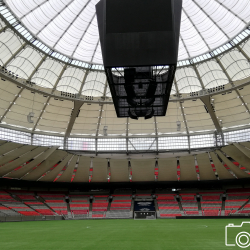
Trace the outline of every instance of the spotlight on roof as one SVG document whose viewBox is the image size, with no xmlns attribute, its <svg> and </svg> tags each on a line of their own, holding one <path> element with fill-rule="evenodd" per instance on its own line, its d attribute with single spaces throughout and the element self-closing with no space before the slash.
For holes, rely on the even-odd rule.
<svg viewBox="0 0 250 250">
<path fill-rule="evenodd" d="M 177 131 L 181 131 L 181 122 L 179 121 L 176 122 L 177 126 Z"/>
<path fill-rule="evenodd" d="M 103 135 L 105 136 L 109 135 L 107 134 L 108 128 L 108 126 L 104 126 L 103 129 Z"/>
<path fill-rule="evenodd" d="M 139 116 L 148 119 L 154 116 L 165 116 L 176 69 L 178 54 L 180 27 L 182 4 L 182 0 L 101 0 L 96 6 L 96 10 L 103 61 L 105 71 L 111 92 L 117 115 L 117 117 L 129 117 L 137 120 Z"/>
<path fill-rule="evenodd" d="M 32 112 L 30 112 L 27 116 L 27 120 L 29 123 L 33 123 L 35 122 L 31 119 L 34 117 L 34 113 Z"/>
</svg>

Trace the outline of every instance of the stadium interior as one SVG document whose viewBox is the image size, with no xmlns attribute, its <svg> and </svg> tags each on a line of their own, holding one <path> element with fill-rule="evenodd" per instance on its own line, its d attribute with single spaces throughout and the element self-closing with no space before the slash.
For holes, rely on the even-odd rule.
<svg viewBox="0 0 250 250">
<path fill-rule="evenodd" d="M 195 236 L 184 244 L 174 244 L 172 239 L 168 238 L 170 249 L 225 249 L 224 237 L 211 244 L 210 238 L 222 235 L 229 218 L 240 224 L 242 220 L 250 222 L 250 37 L 250 0 L 157 0 L 153 2 L 149 0 L 114 0 L 0 0 L 0 229 L 11 222 L 36 223 L 38 230 L 43 227 L 39 222 L 54 223 L 75 223 L 64 228 L 85 225 L 83 230 L 96 226 L 98 230 L 107 226 L 105 239 L 110 237 L 116 221 L 132 232 L 131 223 L 137 223 L 139 228 L 144 226 L 156 231 L 171 225 L 175 233 L 188 221 L 198 229 L 202 229 L 199 236 L 211 247 L 206 248 L 196 242 Z M 144 228 L 138 240 L 141 245 L 133 249 L 148 249 L 153 246 L 142 239 L 147 233 Z M 135 16 L 145 10 L 152 11 L 152 21 Z M 13 248 L 9 245 L 8 234 L 3 245 L 3 250 L 18 248 L 18 241 L 13 241 Z M 158 249 L 167 249 L 163 235 L 157 244 Z M 173 18 L 164 19 L 168 6 L 172 6 Z M 92 249 L 103 249 L 101 242 L 93 242 Z M 116 10 L 115 15 L 106 20 L 106 13 L 111 16 L 112 4 Z M 126 239 L 124 249 L 134 248 Z M 146 32 L 153 32 L 157 38 L 147 37 Z M 59 249 L 55 245 L 46 245 L 46 249 Z M 80 241 L 76 241 L 74 249 L 81 248 Z M 45 249 L 34 243 L 32 249 Z M 138 22 L 140 29 L 130 24 Z M 209 227 L 207 236 L 202 230 Z M 66 242 L 62 249 L 70 249 Z M 6 232 L 13 232 L 9 225 Z M 180 230 L 179 236 L 186 238 Z M 126 38 L 127 30 L 132 31 Z M 177 18 L 181 11 L 181 21 Z M 137 50 L 128 48 L 133 45 Z M 98 222 L 111 224 L 93 224 Z M 155 7 L 158 14 L 151 9 Z"/>
</svg>

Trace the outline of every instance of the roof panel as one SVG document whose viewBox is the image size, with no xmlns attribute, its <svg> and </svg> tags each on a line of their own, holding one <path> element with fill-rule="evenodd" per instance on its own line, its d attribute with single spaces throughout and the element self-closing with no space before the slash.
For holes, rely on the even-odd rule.
<svg viewBox="0 0 250 250">
<path fill-rule="evenodd" d="M 25 0 L 17 3 L 13 0 L 7 0 L 6 2 L 10 8 L 14 13 L 34 36 L 38 38 L 52 49 L 70 57 L 92 63 L 102 63 L 102 57 L 99 42 L 99 36 L 95 12 L 95 6 L 99 0 L 73 0 L 67 0 L 63 1 L 57 0 L 53 0 L 45 1 L 41 0 L 37 1 Z M 181 37 L 179 45 L 179 60 L 183 60 L 195 56 L 203 54 L 210 50 L 214 49 L 223 44 L 234 37 L 243 30 L 250 20 L 249 12 L 250 8 L 249 0 L 232 1 L 215 0 L 184 0 L 181 24 Z"/>
</svg>

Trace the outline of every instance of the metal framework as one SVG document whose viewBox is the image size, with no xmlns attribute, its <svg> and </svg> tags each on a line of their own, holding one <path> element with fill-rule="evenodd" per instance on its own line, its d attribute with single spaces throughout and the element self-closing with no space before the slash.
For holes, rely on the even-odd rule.
<svg viewBox="0 0 250 250">
<path fill-rule="evenodd" d="M 3 66 L 7 67 L 17 56 L 29 46 L 30 46 L 44 55 L 40 61 L 35 67 L 33 71 L 27 79 L 16 79 L 9 75 L 3 72 L 0 72 L 0 76 L 10 81 L 21 88 L 13 100 L 9 105 L 2 117 L 0 118 L 0 122 L 3 122 L 4 118 L 7 116 L 13 105 L 25 89 L 27 89 L 47 96 L 47 100 L 34 127 L 30 134 L 31 144 L 34 142 L 34 135 L 38 134 L 49 135 L 53 135 L 52 133 L 42 132 L 36 132 L 35 130 L 51 98 L 58 98 L 64 100 L 77 102 L 81 106 L 85 103 L 92 103 L 99 104 L 101 109 L 97 123 L 95 136 L 86 136 L 86 138 L 90 138 L 95 140 L 95 153 L 107 153 L 98 150 L 98 139 L 103 139 L 104 137 L 99 133 L 103 108 L 105 104 L 113 104 L 112 99 L 107 97 L 107 84 L 104 85 L 103 98 L 98 97 L 91 100 L 85 100 L 81 94 L 88 76 L 91 72 L 103 70 L 100 66 L 97 70 L 94 64 L 85 64 L 81 67 L 74 64 L 76 60 L 66 59 L 61 60 L 55 57 L 56 52 L 50 50 L 47 52 L 36 47 L 34 38 L 30 39 L 26 38 L 19 32 L 17 28 L 20 23 L 14 21 L 11 25 L 1 14 L 0 16 L 6 24 L 6 26 L 0 29 L 0 33 L 10 30 L 19 36 L 24 42 L 7 60 Z M 243 38 L 237 44 L 232 41 L 228 43 L 228 50 L 221 53 L 212 54 L 202 61 L 194 58 L 186 63 L 189 67 L 193 69 L 196 74 L 201 89 L 206 90 L 206 86 L 198 69 L 200 64 L 214 58 L 225 75 L 229 83 L 226 89 L 212 93 L 207 93 L 202 96 L 190 96 L 189 94 L 181 92 L 177 81 L 175 81 L 176 96 L 171 96 L 170 102 L 176 102 L 180 104 L 180 107 L 184 121 L 186 133 L 188 140 L 188 148 L 184 150 L 190 151 L 193 150 L 191 143 L 191 139 L 193 135 L 202 135 L 202 133 L 190 133 L 188 127 L 182 103 L 187 100 L 192 100 L 208 98 L 208 100 L 212 94 L 214 96 L 223 94 L 231 91 L 235 91 L 246 111 L 250 116 L 250 111 L 246 102 L 240 93 L 239 89 L 247 85 L 250 83 L 248 78 L 241 80 L 240 84 L 238 84 L 231 78 L 221 60 L 222 57 L 231 51 L 236 49 L 243 55 L 247 62 L 250 62 L 250 58 L 244 49 L 240 45 L 249 40 L 249 36 Z M 159 150 L 159 138 L 167 137 L 182 136 L 178 135 L 159 135 L 157 127 L 157 119 L 154 117 L 154 129 L 155 135 L 129 135 L 129 118 L 126 119 L 126 130 L 125 135 L 117 136 L 108 136 L 104 138 L 110 139 L 121 138 L 126 139 L 126 147 L 124 151 L 128 154 L 132 153 L 151 152 L 158 154 L 164 151 Z M 42 64 L 48 59 L 54 58 L 57 61 L 64 63 L 64 66 L 57 79 L 53 87 L 46 92 L 44 89 L 40 89 L 39 86 L 31 85 L 29 83 Z M 59 96 L 56 89 L 64 73 L 69 65 L 86 70 L 82 80 L 80 88 L 75 98 L 71 97 Z M 210 115 L 217 131 L 215 134 L 213 131 L 206 132 L 206 134 L 214 133 L 215 146 L 225 145 L 224 134 L 228 131 L 236 131 L 237 128 L 233 128 L 229 130 L 222 131 L 221 126 L 211 108 L 210 111 Z M 148 151 L 136 150 L 133 144 L 132 138 L 153 138 L 153 141 L 156 145 L 156 151 L 151 146 Z M 66 148 L 67 141 L 74 123 L 76 111 L 73 117 L 70 118 L 70 125 L 68 125 L 65 135 L 61 137 L 64 139 L 64 148 Z M 129 151 L 129 144 L 135 149 L 134 152 Z M 19 131 L 28 132 L 24 129 L 15 128 L 15 130 Z M 11 128 L 11 126 L 1 124 L 1 127 Z M 76 136 L 72 136 L 69 138 L 76 138 Z M 244 127 L 239 127 L 238 129 L 242 129 Z M 1 6 L 2 1 L 0 1 Z M 84 138 L 84 136 L 79 137 Z M 181 151 L 182 149 L 177 150 Z"/>
<path fill-rule="evenodd" d="M 35 37 L 30 35 L 28 39 L 22 35 L 28 32 L 26 29 L 10 10 L 8 6 L 5 4 L 4 0 L 0 0 L 0 5 L 3 11 L 0 15 L 1 19 L 5 22 L 6 26 L 2 29 L 6 30 L 8 28 L 12 29 L 15 33 L 24 40 L 30 45 L 41 52 L 45 52 L 46 51 L 39 48 L 45 45 L 39 41 L 39 47 L 31 43 L 39 40 Z M 231 41 L 235 39 L 231 39 L 231 40 L 224 44 L 219 48 L 214 50 L 209 50 L 207 53 L 191 58 L 190 54 L 188 59 L 179 62 L 178 66 L 185 66 L 190 64 L 189 59 L 192 59 L 197 62 L 202 62 L 211 59 L 210 53 L 215 51 L 220 54 L 225 52 L 228 50 L 232 49 Z M 55 58 L 62 62 L 67 62 L 71 60 L 70 58 L 48 48 L 46 53 L 53 58 Z M 71 64 L 78 68 L 78 64 L 80 64 L 84 67 L 88 68 L 90 64 L 76 60 L 72 60 Z M 243 42 L 243 41 L 248 38 L 244 35 L 240 34 L 236 37 L 239 39 L 239 43 Z M 87 28 L 79 41 L 80 42 L 87 31 L 89 26 L 92 22 L 95 17 L 95 13 L 91 19 Z M 92 64 L 97 68 L 103 69 L 102 65 Z M 46 0 L 39 5 L 38 4 L 36 8 L 40 7 L 43 4 L 47 2 Z M 196 1 L 193 2 L 199 7 L 202 12 L 204 12 L 202 8 L 198 5 Z M 19 20 L 22 20 L 28 13 L 20 17 Z M 235 15 L 239 20 L 243 21 L 239 16 Z M 72 53 L 71 57 L 74 55 L 76 48 Z M 6 20 L 5 16 L 12 17 L 7 19 Z M 18 24 L 20 28 L 16 29 L 16 27 Z M 225 46 L 229 48 L 225 50 Z M 250 29 L 247 26 L 246 30 Z M 63 57 L 63 60 L 58 58 Z M 209 19 L 210 17 L 208 14 L 207 16 Z M 85 5 L 87 6 L 90 1 Z M 186 54 L 189 54 L 188 50 Z M 34 8 L 31 12 L 35 10 Z M 241 32 L 244 33 L 245 31 Z"/>
</svg>

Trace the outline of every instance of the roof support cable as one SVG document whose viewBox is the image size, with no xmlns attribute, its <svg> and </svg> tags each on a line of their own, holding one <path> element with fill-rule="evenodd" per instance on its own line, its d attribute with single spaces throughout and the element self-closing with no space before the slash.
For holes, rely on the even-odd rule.
<svg viewBox="0 0 250 250">
<path fill-rule="evenodd" d="M 54 45 L 53 48 L 54 49 L 58 43 L 62 38 L 68 31 L 72 26 L 78 17 L 81 16 L 81 15 L 91 1 L 92 0 L 87 0 L 89 1 L 85 4 L 84 5 L 80 11 L 79 10 L 78 14 L 75 15 L 75 17 L 71 22 L 63 33 L 57 40 Z"/>
<path fill-rule="evenodd" d="M 248 24 L 245 20 L 241 18 L 233 11 L 231 10 L 233 9 L 231 9 L 226 6 L 221 2 L 217 0 L 213 0 L 215 1 L 221 6 L 227 10 L 228 12 L 233 13 L 231 14 L 239 19 L 239 20 L 245 24 L 246 27 Z"/>
<path fill-rule="evenodd" d="M 208 50 L 211 50 L 211 48 L 208 44 L 205 39 L 201 34 L 197 27 L 194 23 L 193 21 L 187 13 L 183 7 L 182 9 L 183 11 L 188 18 L 191 23 L 196 31 L 203 41 L 206 46 L 207 46 Z"/>
<path fill-rule="evenodd" d="M 87 32 L 89 28 L 92 23 L 92 22 L 94 19 L 96 15 L 96 12 L 95 12 L 90 21 L 84 32 L 78 42 L 74 50 L 71 55 L 71 57 L 74 57 L 74 55 L 77 49 L 83 38 Z"/>
<path fill-rule="evenodd" d="M 228 33 L 224 32 L 224 30 L 211 18 L 212 17 L 208 15 L 204 10 L 197 2 L 198 1 L 194 0 L 193 1 L 202 12 L 209 18 L 211 22 L 213 22 L 216 27 L 228 38 L 229 41 L 230 39 L 230 37 L 226 34 Z"/>
<path fill-rule="evenodd" d="M 75 1 L 73 0 L 71 0 L 69 3 L 64 6 L 62 10 L 59 11 L 59 13 L 57 13 L 57 15 L 53 17 L 53 18 L 49 20 L 49 22 L 40 29 L 35 35 L 37 37 L 44 29 L 58 17 L 60 13 L 61 13 L 67 8 L 69 8 L 67 7 Z"/>
<path fill-rule="evenodd" d="M 34 8 L 32 9 L 24 15 L 19 18 L 19 20 L 21 20 L 29 14 L 33 12 L 44 4 L 48 2 L 50 0 L 44 0 L 43 2 L 39 4 Z"/>
<path fill-rule="evenodd" d="M 98 41 L 93 52 L 93 54 L 90 62 L 92 65 L 94 57 L 97 50 L 98 46 L 100 43 L 100 39 L 98 39 Z"/>
<path fill-rule="evenodd" d="M 190 54 L 185 43 L 183 38 L 182 37 L 180 33 L 180 38 L 187 53 L 189 58 L 191 58 Z"/>
</svg>

